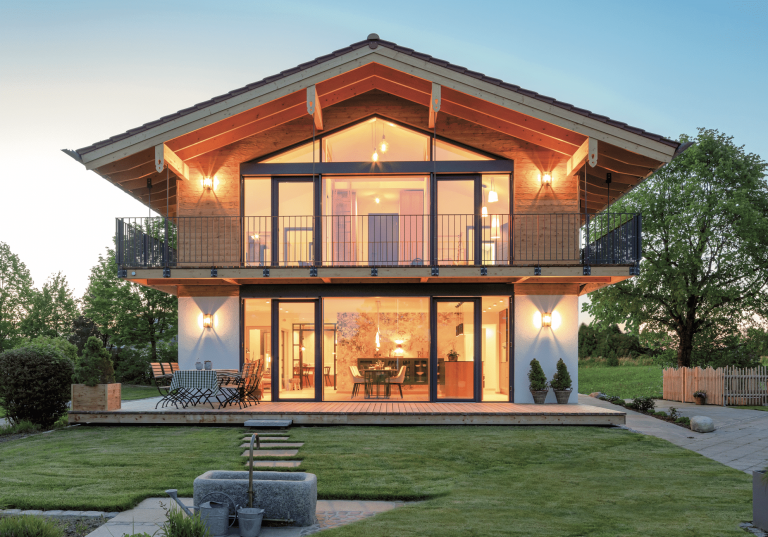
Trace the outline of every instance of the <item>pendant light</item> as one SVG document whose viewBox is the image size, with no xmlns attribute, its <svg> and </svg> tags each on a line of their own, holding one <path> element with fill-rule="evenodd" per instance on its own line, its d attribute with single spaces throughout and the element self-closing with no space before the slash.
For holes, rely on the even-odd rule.
<svg viewBox="0 0 768 537">
<path fill-rule="evenodd" d="M 373 162 L 377 162 L 379 158 L 379 156 L 376 148 L 374 146 L 374 151 L 372 156 L 372 160 Z"/>
<path fill-rule="evenodd" d="M 500 239 L 499 222 L 498 216 L 493 215 L 492 219 L 491 228 L 491 239 Z"/>
<path fill-rule="evenodd" d="M 396 324 L 396 332 L 398 339 L 395 340 L 396 346 L 394 353 L 400 357 L 403 353 L 402 342 L 403 344 L 402 335 L 399 329 L 399 301 L 400 300 L 396 299 L 396 317 L 397 315 Z"/>
<path fill-rule="evenodd" d="M 481 191 L 481 198 L 482 203 L 481 216 L 482 218 L 486 218 L 488 215 L 488 210 L 486 206 L 485 205 L 485 197 L 484 192 Z M 483 188 L 486 188 L 485 184 L 484 186 L 483 184 Z"/>
<path fill-rule="evenodd" d="M 382 139 L 380 146 L 381 152 L 384 153 L 388 150 L 389 146 L 388 142 L 386 141 L 385 132 L 385 127 L 383 123 L 382 125 L 382 132 L 383 130 Z"/>
<path fill-rule="evenodd" d="M 380 301 L 376 300 L 377 306 L 377 330 L 375 338 L 376 348 L 377 352 L 380 349 L 381 345 L 380 322 Z"/>
<path fill-rule="evenodd" d="M 492 175 L 491 185 L 488 197 L 488 203 L 498 202 L 498 194 L 495 190 L 495 180 L 493 176 Z"/>
</svg>

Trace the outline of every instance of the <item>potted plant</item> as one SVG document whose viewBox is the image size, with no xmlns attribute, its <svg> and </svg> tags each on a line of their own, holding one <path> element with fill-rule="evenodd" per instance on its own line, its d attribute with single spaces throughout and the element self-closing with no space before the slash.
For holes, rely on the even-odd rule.
<svg viewBox="0 0 768 537">
<path fill-rule="evenodd" d="M 534 358 L 530 363 L 530 370 L 528 375 L 529 381 L 529 388 L 534 400 L 534 404 L 544 404 L 548 391 L 548 385 L 546 376 L 539 362 Z"/>
<path fill-rule="evenodd" d="M 557 370 L 552 379 L 550 385 L 554 391 L 557 399 L 558 404 L 567 404 L 569 400 L 572 389 L 572 381 L 570 375 L 564 362 L 561 357 L 557 363 Z"/>
<path fill-rule="evenodd" d="M 762 470 L 753 471 L 753 482 L 752 486 L 753 494 L 753 516 L 752 525 L 763 531 L 768 531 L 768 466 Z"/>
<path fill-rule="evenodd" d="M 458 352 L 454 349 L 451 349 L 447 354 L 449 361 L 453 362 L 457 361 L 459 356 Z"/>
<path fill-rule="evenodd" d="M 694 392 L 693 396 L 694 400 L 697 405 L 703 405 L 705 404 L 706 396 L 706 392 L 701 390 L 699 391 Z"/>
<path fill-rule="evenodd" d="M 72 410 L 119 410 L 121 406 L 121 384 L 115 383 L 114 368 L 109 352 L 103 347 L 101 340 L 92 336 L 87 339 L 82 354 L 76 361 L 74 371 L 71 397 L 72 397 Z"/>
</svg>

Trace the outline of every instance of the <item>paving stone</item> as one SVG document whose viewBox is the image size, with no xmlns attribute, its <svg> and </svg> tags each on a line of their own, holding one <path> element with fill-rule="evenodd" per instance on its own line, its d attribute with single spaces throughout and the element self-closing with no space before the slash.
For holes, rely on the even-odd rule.
<svg viewBox="0 0 768 537">
<path fill-rule="evenodd" d="M 262 449 L 260 450 L 254 450 L 254 457 L 285 457 L 296 456 L 298 453 L 298 449 Z M 250 454 L 250 450 L 246 450 L 242 455 L 244 457 L 248 457 Z"/>
<path fill-rule="evenodd" d="M 286 441 L 291 439 L 287 436 L 262 436 L 260 433 L 259 440 L 263 442 L 266 441 Z M 242 439 L 243 442 L 250 442 L 251 437 L 249 436 Z"/>
<path fill-rule="evenodd" d="M 244 424 L 245 427 L 255 427 L 259 428 L 264 427 L 290 427 L 292 424 L 292 420 L 279 420 L 257 419 L 253 419 L 251 420 L 247 420 Z"/>
<path fill-rule="evenodd" d="M 17 515 L 21 514 L 21 509 L 8 509 L 2 511 L 2 515 L 4 516 L 8 516 Z"/>
<path fill-rule="evenodd" d="M 267 445 L 270 447 L 295 448 L 299 448 L 305 444 L 301 442 L 297 443 L 289 443 L 271 442 Z M 240 446 L 242 448 L 246 448 L 250 449 L 250 443 L 245 443 Z M 259 451 L 256 449 L 254 449 L 254 452 Z"/>
<path fill-rule="evenodd" d="M 99 517 L 103 515 L 103 513 L 99 511 L 85 511 L 82 516 L 87 517 Z"/>
<path fill-rule="evenodd" d="M 43 511 L 43 516 L 51 516 L 56 517 L 61 515 L 65 512 L 62 510 L 50 510 L 46 511 Z"/>
<path fill-rule="evenodd" d="M 104 516 L 105 519 L 111 519 L 115 517 L 120 513 L 118 512 L 112 512 L 108 513 L 105 513 Z"/>
<path fill-rule="evenodd" d="M 64 517 L 76 518 L 77 517 L 82 517 L 83 513 L 83 511 L 76 511 L 71 510 L 67 511 L 64 511 L 61 516 Z"/>
<path fill-rule="evenodd" d="M 302 461 L 281 461 L 266 460 L 262 461 L 253 461 L 253 468 L 259 467 L 263 468 L 267 467 L 271 467 L 292 468 L 299 467 Z M 246 467 L 248 467 L 250 463 L 246 462 Z"/>
<path fill-rule="evenodd" d="M 25 510 L 20 513 L 22 515 L 26 515 L 39 516 L 43 514 L 43 511 L 39 510 Z"/>
</svg>

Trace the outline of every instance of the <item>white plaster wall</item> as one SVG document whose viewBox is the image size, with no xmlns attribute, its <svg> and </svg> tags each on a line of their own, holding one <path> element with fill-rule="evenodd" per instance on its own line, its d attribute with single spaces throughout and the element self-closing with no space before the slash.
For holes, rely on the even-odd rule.
<svg viewBox="0 0 768 537">
<path fill-rule="evenodd" d="M 536 358 L 540 363 L 549 381 L 556 371 L 557 361 L 562 357 L 573 381 L 573 392 L 568 403 L 577 403 L 578 383 L 578 296 L 541 295 L 527 296 L 515 295 L 514 335 L 515 373 L 514 384 L 515 388 L 514 403 L 534 403 L 529 390 L 528 375 L 531 359 Z M 552 328 L 546 327 L 538 328 L 534 322 L 535 314 L 556 311 L 560 318 L 560 326 L 555 327 L 554 317 Z M 556 403 L 555 394 L 551 389 L 545 402 Z"/>
<path fill-rule="evenodd" d="M 239 297 L 179 297 L 179 369 L 194 369 L 197 361 L 211 360 L 214 369 L 240 369 L 240 339 Z M 213 314 L 213 328 L 202 328 L 200 314 Z"/>
</svg>

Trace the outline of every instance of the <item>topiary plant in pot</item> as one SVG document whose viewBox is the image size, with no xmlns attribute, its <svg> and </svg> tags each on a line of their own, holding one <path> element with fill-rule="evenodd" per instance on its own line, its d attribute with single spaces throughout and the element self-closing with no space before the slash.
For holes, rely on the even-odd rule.
<svg viewBox="0 0 768 537">
<path fill-rule="evenodd" d="M 550 385 L 554 390 L 558 404 L 567 404 L 569 400 L 572 390 L 572 381 L 570 375 L 564 362 L 561 357 L 557 363 L 557 370 L 552 379 Z"/>
<path fill-rule="evenodd" d="M 534 400 L 534 404 L 544 404 L 548 391 L 548 385 L 545 373 L 544 372 L 540 363 L 534 358 L 530 363 L 530 368 L 528 376 L 529 380 L 529 388 Z"/>
<path fill-rule="evenodd" d="M 72 378 L 72 410 L 119 410 L 121 406 L 121 385 L 115 382 L 113 363 L 109 352 L 104 348 L 100 339 L 90 336 L 84 346 L 82 355 L 77 360 Z"/>
</svg>

